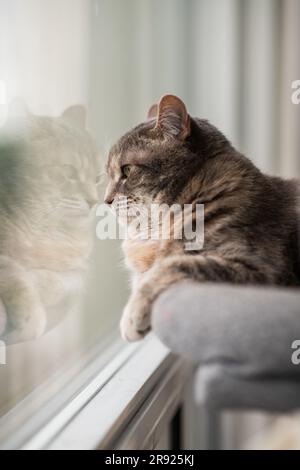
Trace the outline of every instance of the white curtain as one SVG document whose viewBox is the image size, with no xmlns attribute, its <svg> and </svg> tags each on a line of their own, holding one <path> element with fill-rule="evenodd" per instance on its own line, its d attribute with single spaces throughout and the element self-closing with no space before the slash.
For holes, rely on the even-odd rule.
<svg viewBox="0 0 300 470">
<path fill-rule="evenodd" d="M 92 83 L 90 88 L 99 143 L 109 142 L 126 129 L 145 118 L 146 109 L 164 93 L 176 93 L 185 100 L 192 114 L 209 119 L 215 124 L 244 152 L 263 170 L 289 176 L 299 173 L 299 142 L 297 137 L 299 126 L 299 107 L 291 104 L 291 82 L 300 78 L 300 56 L 297 50 L 299 35 L 300 2 L 295 0 L 128 0 L 96 0 L 97 16 L 92 14 Z"/>
<path fill-rule="evenodd" d="M 300 37 L 300 2 L 297 0 L 285 0 L 282 4 L 281 27 L 282 40 L 281 47 L 281 56 L 280 79 L 281 83 L 280 92 L 280 157 L 280 172 L 285 176 L 300 176 L 300 105 L 293 104 L 291 100 L 291 83 L 296 80 L 300 80 L 300 55 L 299 51 Z"/>
</svg>

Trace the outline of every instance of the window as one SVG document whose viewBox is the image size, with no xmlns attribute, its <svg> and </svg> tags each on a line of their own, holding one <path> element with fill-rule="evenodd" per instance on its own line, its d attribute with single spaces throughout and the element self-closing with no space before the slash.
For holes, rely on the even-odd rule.
<svg viewBox="0 0 300 470">
<path fill-rule="evenodd" d="M 30 143 L 30 162 L 38 169 L 44 159 L 49 158 L 49 167 L 56 165 L 53 155 L 48 153 L 52 142 L 51 129 L 38 116 L 45 116 L 54 120 L 74 104 L 84 106 L 87 113 L 87 126 L 97 141 L 103 143 L 103 135 L 108 132 L 111 139 L 121 131 L 118 121 L 111 120 L 103 128 L 107 111 L 103 104 L 98 108 L 99 101 L 108 92 L 103 90 L 107 84 L 101 84 L 100 69 L 93 70 L 97 56 L 95 40 L 96 24 L 103 16 L 101 4 L 82 0 L 64 0 L 45 3 L 34 0 L 23 2 L 17 0 L 10 2 L 0 1 L 0 72 L 1 144 L 21 140 L 20 159 L 26 157 L 25 141 L 20 136 L 25 130 L 18 129 L 16 116 L 23 115 L 26 126 L 31 119 L 36 119 L 34 130 L 38 136 L 29 135 L 38 142 Z M 53 402 L 52 412 L 61 406 L 113 357 L 125 345 L 119 340 L 118 327 L 119 316 L 128 293 L 125 271 L 120 269 L 121 259 L 118 241 L 108 241 L 104 244 L 96 240 L 87 273 L 86 292 L 78 302 L 79 307 L 69 313 L 67 308 L 48 312 L 47 318 L 48 324 L 47 333 L 35 340 L 11 345 L 6 348 L 6 365 L 0 365 L 0 416 L 5 416 L 5 426 L 0 426 L 0 441 L 4 442 L 16 433 L 22 423 L 48 403 Z M 35 198 L 43 213 L 44 223 L 50 217 L 47 204 L 47 191 L 50 199 L 49 182 L 39 186 Z M 56 169 L 61 177 L 67 165 L 68 136 L 63 134 L 59 157 L 66 160 Z M 31 185 L 37 184 L 37 179 L 29 170 L 20 168 L 22 176 L 31 177 Z M 18 220 L 16 219 L 8 236 L 13 240 L 17 238 Z M 96 218 L 94 214 L 91 232 L 95 238 Z M 18 410 L 13 419 L 7 413 L 16 406 Z M 97 148 L 102 164 L 105 159 L 103 149 Z M 6 128 L 9 120 L 12 134 L 8 140 Z M 55 121 L 49 123 L 55 134 Z M 98 366 L 91 366 L 96 356 Z M 1 183 L 3 188 L 4 174 L 2 170 Z M 2 162 L 5 156 L 1 145 Z M 28 224 L 40 223 L 33 219 Z M 2 204 L 5 196 L 1 191 Z M 30 254 L 34 259 L 34 250 Z"/>
</svg>

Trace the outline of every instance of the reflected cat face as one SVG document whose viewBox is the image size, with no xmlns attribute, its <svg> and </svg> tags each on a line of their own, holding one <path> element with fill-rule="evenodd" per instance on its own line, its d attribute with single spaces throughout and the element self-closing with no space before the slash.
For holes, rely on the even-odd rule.
<svg viewBox="0 0 300 470">
<path fill-rule="evenodd" d="M 19 148 L 18 157 L 14 156 L 16 163 L 14 168 L 11 158 L 7 158 L 7 173 L 15 172 L 17 174 L 5 174 L 4 182 L 14 178 L 19 182 L 18 187 L 23 197 L 32 204 L 38 203 L 42 212 L 44 208 L 43 203 L 63 211 L 65 215 L 86 215 L 98 200 L 98 183 L 99 165 L 96 147 L 85 126 L 85 109 L 79 105 L 68 108 L 60 117 L 35 116 L 27 111 L 16 117 L 9 119 L 8 127 L 15 145 Z"/>
<path fill-rule="evenodd" d="M 85 113 L 83 107 L 75 106 L 66 110 L 60 118 L 38 117 L 31 117 L 30 136 L 31 157 L 36 160 L 37 168 L 45 187 L 45 191 L 60 199 L 61 207 L 67 210 L 78 212 L 83 211 L 88 211 L 98 202 L 98 193 L 97 186 L 98 182 L 99 166 L 97 151 L 94 143 L 90 135 L 85 128 Z"/>
</svg>

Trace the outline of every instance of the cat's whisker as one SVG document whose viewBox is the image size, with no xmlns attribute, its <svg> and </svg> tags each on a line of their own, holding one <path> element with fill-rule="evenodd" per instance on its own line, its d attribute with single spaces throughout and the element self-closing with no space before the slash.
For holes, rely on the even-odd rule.
<svg viewBox="0 0 300 470">
<path fill-rule="evenodd" d="M 70 198 L 65 198 L 60 202 L 64 205 L 69 206 L 79 206 L 83 204 L 83 200 Z"/>
</svg>

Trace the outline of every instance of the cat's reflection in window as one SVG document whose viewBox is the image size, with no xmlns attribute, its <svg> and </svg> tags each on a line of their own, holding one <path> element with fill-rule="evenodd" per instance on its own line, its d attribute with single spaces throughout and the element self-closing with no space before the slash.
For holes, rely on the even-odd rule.
<svg viewBox="0 0 300 470">
<path fill-rule="evenodd" d="M 86 128 L 85 109 L 80 106 L 69 107 L 60 117 L 35 116 L 22 106 L 22 113 L 11 112 L 0 134 L 0 337 L 8 343 L 15 343 L 34 339 L 41 336 L 55 320 L 71 309 L 78 300 L 77 294 L 81 292 L 92 246 L 92 209 L 98 201 L 97 178 L 99 167 L 97 149 Z"/>
</svg>

